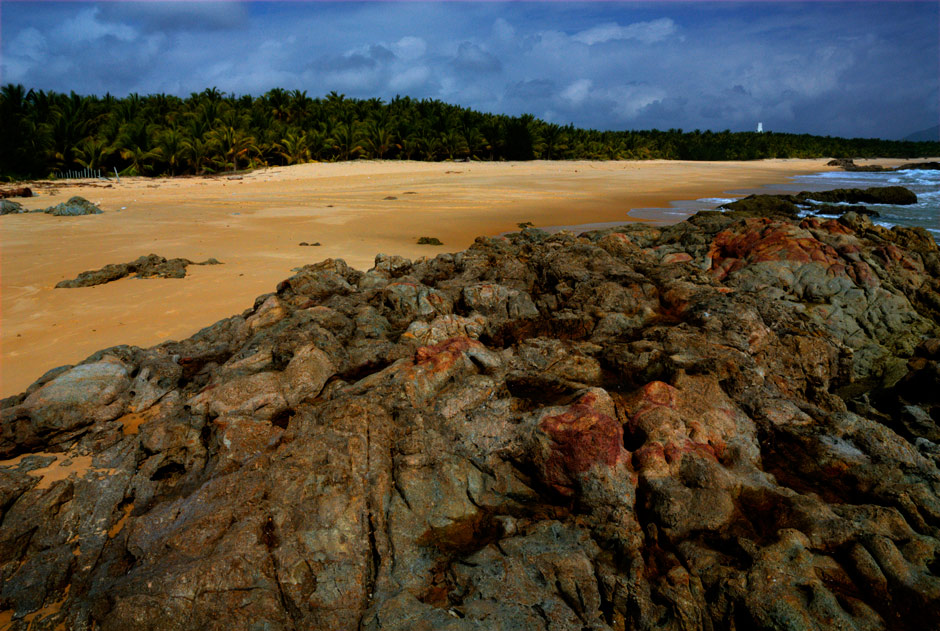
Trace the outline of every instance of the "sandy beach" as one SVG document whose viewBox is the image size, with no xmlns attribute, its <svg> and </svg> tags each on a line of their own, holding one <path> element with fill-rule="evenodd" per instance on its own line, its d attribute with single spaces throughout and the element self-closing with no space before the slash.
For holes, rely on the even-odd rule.
<svg viewBox="0 0 940 631">
<path fill-rule="evenodd" d="M 392 161 L 321 163 L 264 169 L 240 175 L 164 179 L 122 178 L 120 182 L 91 181 L 31 184 L 38 197 L 17 200 L 29 209 L 44 208 L 78 194 L 100 205 L 105 214 L 76 217 L 57 217 L 41 214 L 6 215 L 0 218 L 0 285 L 2 292 L 0 396 L 15 395 L 52 367 L 79 362 L 96 350 L 119 344 L 150 346 L 169 339 L 182 339 L 220 319 L 241 312 L 300 266 L 327 258 L 342 258 L 353 267 L 369 269 L 376 253 L 398 254 L 412 259 L 465 249 L 479 235 L 493 235 L 516 229 L 519 222 L 550 226 L 656 219 L 648 210 L 640 220 L 627 214 L 633 208 L 669 207 L 669 201 L 726 196 L 728 191 L 786 182 L 789 176 L 828 170 L 825 159 L 746 162 L 689 162 L 667 161 L 619 162 L 430 163 Z M 125 279 L 91 288 L 55 289 L 55 283 L 110 263 L 128 262 L 148 253 L 201 261 L 213 256 L 224 265 L 189 268 L 186 279 Z M 416 245 L 420 236 L 437 237 L 444 246 Z"/>
</svg>

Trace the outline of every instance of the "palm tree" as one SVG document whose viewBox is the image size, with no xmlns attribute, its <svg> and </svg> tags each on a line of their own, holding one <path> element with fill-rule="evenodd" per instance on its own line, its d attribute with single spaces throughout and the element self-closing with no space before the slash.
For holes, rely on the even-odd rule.
<svg viewBox="0 0 940 631">
<path fill-rule="evenodd" d="M 99 137 L 88 137 L 82 141 L 80 145 L 75 149 L 75 161 L 83 167 L 90 169 L 101 169 L 108 158 L 115 153 L 115 149 L 105 138 Z"/>
<path fill-rule="evenodd" d="M 468 144 L 463 134 L 456 129 L 450 128 L 445 133 L 440 136 L 438 148 L 442 156 L 452 160 L 455 159 L 465 157 L 469 152 Z"/>
<path fill-rule="evenodd" d="M 380 159 L 385 158 L 391 149 L 400 147 L 395 142 L 395 134 L 386 125 L 379 121 L 373 119 L 366 122 L 363 128 L 363 134 L 365 149 L 368 149 L 373 157 Z"/>
<path fill-rule="evenodd" d="M 287 165 L 295 164 L 308 161 L 311 157 L 309 139 L 306 132 L 301 131 L 299 134 L 287 133 L 284 139 L 275 145 L 278 148 L 277 153 L 285 159 Z"/>
<path fill-rule="evenodd" d="M 240 157 L 247 155 L 250 150 L 257 150 L 254 138 L 244 132 L 229 125 L 214 129 L 207 134 L 207 139 L 218 148 L 223 159 L 222 163 L 223 167 L 231 163 L 233 172 L 238 170 L 238 161 Z"/>
<path fill-rule="evenodd" d="M 184 155 L 188 162 L 189 166 L 197 175 L 201 175 L 206 172 L 206 168 L 211 162 L 211 157 L 212 149 L 209 142 L 201 137 L 191 137 L 185 139 L 182 144 L 182 148 Z"/>
<path fill-rule="evenodd" d="M 568 139 L 567 135 L 562 127 L 556 124 L 548 124 L 543 128 L 542 133 L 543 141 L 542 146 L 544 158 L 550 160 L 558 158 L 562 156 L 564 151 L 568 149 Z"/>
<path fill-rule="evenodd" d="M 428 153 L 429 143 L 426 136 L 419 132 L 414 132 L 402 140 L 402 155 L 408 160 L 424 158 Z"/>
<path fill-rule="evenodd" d="M 185 141 L 186 139 L 179 129 L 175 127 L 161 130 L 157 137 L 157 147 L 163 160 L 169 168 L 171 176 L 175 176 L 179 168 L 185 159 L 186 152 Z"/>
<path fill-rule="evenodd" d="M 266 93 L 263 98 L 267 103 L 269 109 L 275 120 L 284 121 L 288 120 L 288 112 L 290 101 L 287 91 L 280 88 L 275 88 Z"/>
<path fill-rule="evenodd" d="M 360 141 L 360 135 L 356 125 L 343 122 L 338 124 L 333 130 L 332 139 L 333 150 L 337 151 L 337 155 L 340 160 L 348 160 L 353 159 L 359 155 L 363 150 Z"/>
<path fill-rule="evenodd" d="M 464 139 L 467 149 L 468 154 L 472 157 L 477 158 L 486 152 L 489 148 L 487 140 L 478 128 L 471 126 L 465 126 L 461 133 Z"/>
</svg>

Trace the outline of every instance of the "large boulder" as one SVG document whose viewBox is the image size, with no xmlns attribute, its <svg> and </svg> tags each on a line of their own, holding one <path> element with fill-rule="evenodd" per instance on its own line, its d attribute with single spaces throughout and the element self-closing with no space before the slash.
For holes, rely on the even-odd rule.
<svg viewBox="0 0 940 631">
<path fill-rule="evenodd" d="M 796 196 L 801 200 L 810 200 L 827 203 L 848 203 L 852 204 L 865 203 L 896 205 L 908 205 L 917 203 L 916 194 L 906 188 L 898 186 L 887 186 L 862 189 L 836 189 L 828 191 L 802 192 Z"/>
<path fill-rule="evenodd" d="M 477 240 L 467 251 L 414 261 L 381 255 L 364 274 L 335 259 L 304 267 L 245 311 L 183 340 L 145 349 L 117 346 L 45 375 L 25 392 L 0 403 L 0 610 L 9 629 L 529 629 L 928 629 L 940 618 L 940 262 L 936 243 L 923 229 L 883 229 L 856 212 L 832 221 L 742 210 L 702 213 L 671 227 L 627 226 L 579 235 L 533 231 Z"/>
<path fill-rule="evenodd" d="M 56 216 L 76 216 L 94 214 L 100 214 L 103 212 L 98 206 L 79 196 L 73 196 L 67 201 L 48 208 L 42 212 Z"/>
<path fill-rule="evenodd" d="M 6 199 L 2 199 L 0 202 L 0 215 L 15 214 L 25 213 L 28 212 L 20 203 Z"/>
<path fill-rule="evenodd" d="M 23 186 L 19 187 L 16 187 L 4 189 L 0 189 L 0 199 L 3 199 L 11 197 L 32 197 L 34 192 L 28 187 Z"/>
</svg>

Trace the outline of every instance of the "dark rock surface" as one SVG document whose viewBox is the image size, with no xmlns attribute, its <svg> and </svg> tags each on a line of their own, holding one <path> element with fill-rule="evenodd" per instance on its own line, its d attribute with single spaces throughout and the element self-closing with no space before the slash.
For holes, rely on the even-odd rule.
<svg viewBox="0 0 940 631">
<path fill-rule="evenodd" d="M 895 170 L 891 168 L 878 165 L 867 165 L 863 166 L 854 164 L 854 160 L 845 158 L 841 158 L 831 160 L 826 164 L 829 166 L 837 166 L 848 172 L 881 172 Z"/>
<path fill-rule="evenodd" d="M 832 160 L 826 165 L 841 167 L 843 170 L 851 172 L 880 172 L 891 171 L 914 170 L 940 170 L 940 162 L 933 161 L 929 162 L 906 163 L 894 168 L 877 165 L 868 165 L 864 166 L 856 165 L 852 159 L 841 158 Z"/>
<path fill-rule="evenodd" d="M 94 214 L 100 214 L 103 212 L 98 206 L 79 196 L 72 196 L 69 200 L 37 212 L 42 212 L 56 216 L 76 216 Z"/>
<path fill-rule="evenodd" d="M 917 196 L 911 191 L 901 186 L 889 186 L 863 189 L 836 189 L 827 191 L 805 192 L 798 194 L 798 198 L 802 200 L 809 200 L 827 203 L 866 203 L 896 205 L 908 205 L 917 203 Z"/>
<path fill-rule="evenodd" d="M 12 197 L 32 197 L 34 192 L 28 187 L 14 187 L 12 188 L 0 189 L 0 199 Z"/>
<path fill-rule="evenodd" d="M 900 166 L 895 170 L 940 170 L 940 162 L 933 161 L 929 162 L 907 163 Z"/>
<path fill-rule="evenodd" d="M 0 202 L 0 215 L 15 214 L 27 213 L 28 211 L 19 203 L 6 199 L 2 199 Z"/>
<path fill-rule="evenodd" d="M 131 262 L 118 264 L 109 264 L 100 269 L 81 272 L 77 278 L 69 280 L 63 280 L 56 284 L 56 288 L 73 288 L 88 287 L 108 283 L 132 275 L 136 278 L 184 278 L 186 274 L 186 267 L 190 265 L 215 265 L 221 263 L 213 258 L 200 263 L 181 258 L 167 259 L 154 254 L 146 255 Z"/>
<path fill-rule="evenodd" d="M 530 229 L 501 238 L 480 238 L 468 251 L 415 261 L 380 255 L 367 273 L 332 259 L 302 268 L 242 314 L 219 322 L 188 339 L 147 349 L 118 346 L 47 374 L 23 394 L 3 400 L 0 440 L 0 610 L 12 611 L 11 629 L 182 629 L 928 629 L 940 618 L 940 252 L 925 230 L 880 227 L 855 212 L 837 220 L 791 219 L 706 211 L 668 229 L 636 224 L 577 236 Z"/>
<path fill-rule="evenodd" d="M 879 213 L 862 206 L 834 206 L 834 204 L 852 204 L 867 203 L 893 205 L 908 205 L 917 203 L 916 194 L 906 188 L 897 186 L 865 188 L 861 189 L 837 189 L 825 191 L 802 192 L 792 195 L 755 194 L 723 205 L 722 209 L 732 211 L 731 217 L 757 217 L 783 219 L 797 219 L 803 211 L 825 214 L 840 214 L 850 212 L 878 217 Z"/>
</svg>

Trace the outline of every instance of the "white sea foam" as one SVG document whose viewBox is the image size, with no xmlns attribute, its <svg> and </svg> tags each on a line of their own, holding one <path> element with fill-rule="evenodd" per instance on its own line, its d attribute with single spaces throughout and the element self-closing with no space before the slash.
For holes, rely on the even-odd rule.
<svg viewBox="0 0 940 631">
<path fill-rule="evenodd" d="M 876 224 L 888 228 L 896 226 L 920 226 L 928 230 L 936 239 L 940 234 L 940 171 L 912 169 L 887 172 L 844 172 L 836 171 L 793 177 L 791 186 L 797 190 L 830 190 L 836 188 L 864 188 L 897 185 L 906 187 L 918 196 L 917 204 L 900 206 L 875 204 L 862 204 L 880 214 Z M 844 206 L 852 204 L 840 203 L 833 206 Z"/>
<path fill-rule="evenodd" d="M 722 205 L 736 201 L 736 198 L 701 198 L 696 200 L 696 201 L 701 203 L 708 204 Z"/>
</svg>

